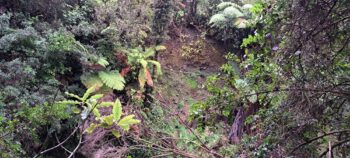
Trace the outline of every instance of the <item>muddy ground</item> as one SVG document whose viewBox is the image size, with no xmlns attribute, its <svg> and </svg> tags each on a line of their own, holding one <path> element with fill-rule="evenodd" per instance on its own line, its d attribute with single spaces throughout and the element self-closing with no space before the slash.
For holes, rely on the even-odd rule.
<svg viewBox="0 0 350 158">
<path fill-rule="evenodd" d="M 200 32 L 194 29 L 185 28 L 180 31 L 177 36 L 173 36 L 162 44 L 167 47 L 167 51 L 158 55 L 158 61 L 162 64 L 163 74 L 158 81 L 156 91 L 156 98 L 161 101 L 176 109 L 181 108 L 184 113 L 188 114 L 189 105 L 199 101 L 205 100 L 209 94 L 208 93 L 204 85 L 207 76 L 209 76 L 219 72 L 218 70 L 226 61 L 224 57 L 225 53 L 224 49 L 215 41 L 203 36 Z"/>
</svg>

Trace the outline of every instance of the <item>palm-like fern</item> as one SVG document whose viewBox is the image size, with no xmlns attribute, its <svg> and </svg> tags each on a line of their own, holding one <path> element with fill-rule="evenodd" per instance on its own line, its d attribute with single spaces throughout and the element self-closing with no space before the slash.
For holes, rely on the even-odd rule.
<svg viewBox="0 0 350 158">
<path fill-rule="evenodd" d="M 147 48 L 144 52 L 141 48 L 137 48 L 124 50 L 126 53 L 128 57 L 128 63 L 135 69 L 139 67 L 140 68 L 139 70 L 138 77 L 140 88 L 143 89 L 146 83 L 150 86 L 153 86 L 153 82 L 151 74 L 149 70 L 151 65 L 154 65 L 156 69 L 156 75 L 161 75 L 162 73 L 161 68 L 161 64 L 157 61 L 149 59 L 151 57 L 155 55 L 156 51 L 163 51 L 166 49 L 165 46 L 155 46 L 157 47 L 153 47 Z"/>
<path fill-rule="evenodd" d="M 218 13 L 212 16 L 209 22 L 209 23 L 212 27 L 221 28 L 228 28 L 232 27 L 241 28 L 246 28 L 248 23 L 248 20 L 252 18 L 252 16 L 250 10 L 253 6 L 250 4 L 245 4 L 244 6 L 240 6 L 237 4 L 230 2 L 222 2 L 217 6 L 218 12 Z"/>
</svg>

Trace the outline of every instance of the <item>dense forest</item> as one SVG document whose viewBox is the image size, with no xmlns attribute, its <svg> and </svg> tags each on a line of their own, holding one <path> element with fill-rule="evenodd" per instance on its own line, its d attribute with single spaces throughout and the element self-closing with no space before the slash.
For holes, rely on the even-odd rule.
<svg viewBox="0 0 350 158">
<path fill-rule="evenodd" d="M 335 158 L 350 158 L 350 0 L 0 0 L 0 158 L 7 158 L 151 158 L 307 158 L 316 157 Z"/>
</svg>

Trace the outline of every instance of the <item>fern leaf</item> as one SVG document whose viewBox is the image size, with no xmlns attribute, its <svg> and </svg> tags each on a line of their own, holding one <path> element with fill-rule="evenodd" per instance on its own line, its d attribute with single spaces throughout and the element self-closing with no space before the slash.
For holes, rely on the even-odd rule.
<svg viewBox="0 0 350 158">
<path fill-rule="evenodd" d="M 147 48 L 144 54 L 144 58 L 147 58 L 155 55 L 155 49 L 151 48 Z"/>
<path fill-rule="evenodd" d="M 115 121 L 119 121 L 121 117 L 122 113 L 122 106 L 119 99 L 116 99 L 115 103 L 114 103 L 112 111 L 114 118 Z"/>
<path fill-rule="evenodd" d="M 234 25 L 238 28 L 246 28 L 248 24 L 248 21 L 245 19 L 241 18 L 237 18 L 234 22 Z"/>
<path fill-rule="evenodd" d="M 151 63 L 155 65 L 156 67 L 156 72 L 157 74 L 155 75 L 162 75 L 161 64 L 157 61 L 151 60 L 147 60 L 148 63 Z"/>
<path fill-rule="evenodd" d="M 224 16 L 231 19 L 237 18 L 244 17 L 244 15 L 241 11 L 234 7 L 227 7 L 223 12 Z"/>
<path fill-rule="evenodd" d="M 82 98 L 77 95 L 67 92 L 64 94 L 68 95 L 68 96 L 79 100 L 82 101 Z"/>
<path fill-rule="evenodd" d="M 106 59 L 102 58 L 99 58 L 98 62 L 97 60 L 97 64 L 101 65 L 101 66 L 105 67 L 109 65 L 109 63 Z"/>
<path fill-rule="evenodd" d="M 216 14 L 212 16 L 209 22 L 209 24 L 210 24 L 214 27 L 219 27 L 226 23 L 227 21 L 227 19 L 226 19 L 224 14 Z"/>
<path fill-rule="evenodd" d="M 98 74 L 94 73 L 95 74 L 88 74 L 81 76 L 81 80 L 85 87 L 88 88 L 92 87 L 96 87 L 96 89 L 98 89 L 103 86 L 103 82 L 102 81 L 99 77 Z"/>
<path fill-rule="evenodd" d="M 239 9 L 242 7 L 238 5 L 238 4 L 230 2 L 223 2 L 221 3 L 218 5 L 217 4 L 217 9 L 221 11 L 227 8 L 228 7 L 234 7 Z"/>
<path fill-rule="evenodd" d="M 146 69 L 145 68 L 141 68 L 139 72 L 138 79 L 140 88 L 143 89 L 145 85 L 146 81 Z"/>
<path fill-rule="evenodd" d="M 112 130 L 112 134 L 117 138 L 120 138 L 121 136 L 120 132 L 116 131 L 117 130 Z"/>
<path fill-rule="evenodd" d="M 134 120 L 134 115 L 129 115 L 125 117 L 118 122 L 118 124 L 123 130 L 127 131 L 129 130 L 131 125 L 140 123 L 140 121 L 135 119 Z"/>
<path fill-rule="evenodd" d="M 242 6 L 242 9 L 245 10 L 249 10 L 254 7 L 252 4 L 246 4 Z"/>
<path fill-rule="evenodd" d="M 93 124 L 89 124 L 91 125 L 87 128 L 86 128 L 84 132 L 88 133 L 89 134 L 93 133 L 93 131 L 100 125 L 96 124 L 92 123 Z"/>
<path fill-rule="evenodd" d="M 91 96 L 90 99 L 96 99 L 96 100 L 101 98 L 105 95 L 103 94 L 98 94 Z"/>
<path fill-rule="evenodd" d="M 66 105 L 78 105 L 81 103 L 79 101 L 71 100 L 64 100 L 66 101 L 62 101 L 56 102 L 57 104 Z"/>
<path fill-rule="evenodd" d="M 118 73 L 120 72 L 114 71 L 109 72 L 103 71 L 102 71 L 98 73 L 98 74 L 103 83 L 107 86 L 113 89 L 118 90 L 123 90 L 125 85 L 125 81 L 123 77 Z"/>
<path fill-rule="evenodd" d="M 101 31 L 101 34 L 104 35 L 111 34 L 115 34 L 116 33 L 118 29 L 114 27 L 109 26 L 109 27 L 106 28 Z"/>
<path fill-rule="evenodd" d="M 93 109 L 93 114 L 95 115 L 96 119 L 99 119 L 101 116 L 100 111 L 96 108 Z"/>
<path fill-rule="evenodd" d="M 97 107 L 109 107 L 114 105 L 116 103 L 110 102 L 104 102 L 100 103 Z"/>
<path fill-rule="evenodd" d="M 163 45 L 159 45 L 155 47 L 155 50 L 158 51 L 165 51 L 167 48 Z"/>
<path fill-rule="evenodd" d="M 144 69 L 146 69 L 148 64 L 146 60 L 142 59 L 139 60 L 139 61 Z"/>
<path fill-rule="evenodd" d="M 86 100 L 90 95 L 92 93 L 96 90 L 95 86 L 93 86 L 89 88 L 84 94 L 82 98 L 82 102 L 83 100 L 85 103 Z"/>
<path fill-rule="evenodd" d="M 232 6 L 233 3 L 231 2 L 223 2 L 219 4 L 218 3 L 217 8 L 218 10 L 222 10 L 230 6 Z"/>
</svg>

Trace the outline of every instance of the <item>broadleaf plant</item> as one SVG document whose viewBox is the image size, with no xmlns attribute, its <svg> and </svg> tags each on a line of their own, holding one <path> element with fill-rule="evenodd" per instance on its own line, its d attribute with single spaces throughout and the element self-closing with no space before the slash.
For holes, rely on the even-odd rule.
<svg viewBox="0 0 350 158">
<path fill-rule="evenodd" d="M 128 131 L 132 125 L 140 123 L 140 120 L 134 119 L 135 115 L 127 115 L 123 117 L 122 109 L 122 105 L 119 99 L 116 99 L 115 102 L 103 102 L 98 101 L 103 97 L 103 94 L 99 94 L 91 95 L 96 92 L 96 88 L 97 87 L 93 86 L 86 91 L 82 97 L 69 93 L 65 93 L 69 96 L 74 96 L 75 100 L 67 100 L 56 102 L 58 104 L 68 105 L 72 106 L 72 109 L 83 109 L 83 111 L 78 112 L 81 116 L 82 121 L 86 121 L 89 117 L 93 117 L 96 119 L 90 123 L 89 127 L 85 129 L 85 132 L 89 134 L 93 133 L 94 130 L 99 127 L 109 129 L 113 129 L 112 134 L 119 138 L 120 134 L 114 127 L 120 127 L 123 131 Z M 102 115 L 100 110 L 103 108 L 107 108 L 112 106 L 112 112 L 108 115 Z"/>
<path fill-rule="evenodd" d="M 153 86 L 153 82 L 150 71 L 151 67 L 151 65 L 155 65 L 155 70 L 156 76 L 158 76 L 162 74 L 161 68 L 161 64 L 157 61 L 150 59 L 152 57 L 156 54 L 157 51 L 162 51 L 167 50 L 165 46 L 160 45 L 153 47 L 147 48 L 143 51 L 141 48 L 127 49 L 122 51 L 127 54 L 128 58 L 128 62 L 134 70 L 138 70 L 138 79 L 140 88 L 143 89 L 146 84 L 150 86 Z"/>
</svg>

